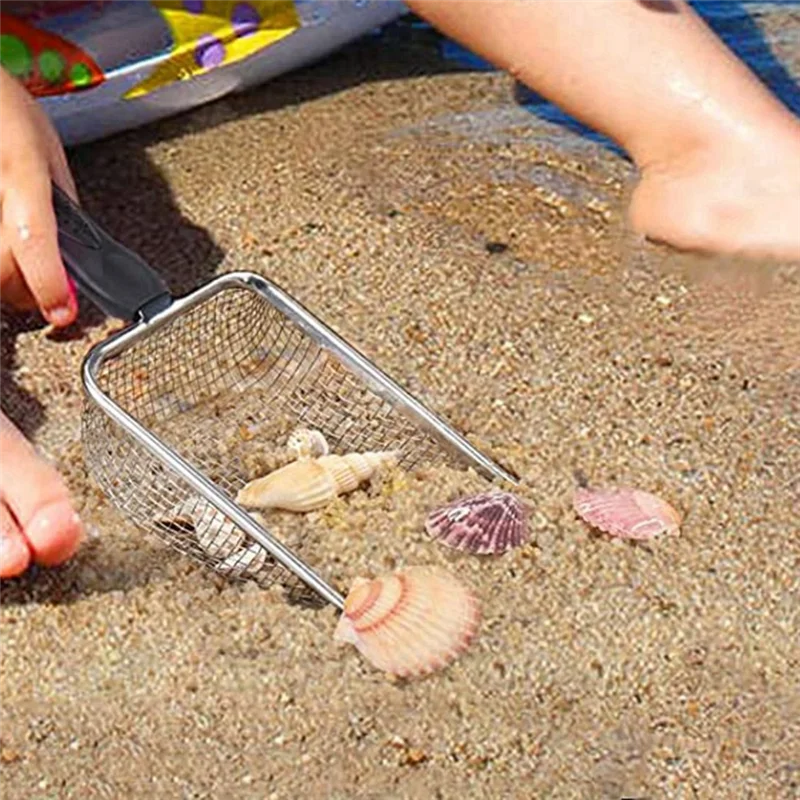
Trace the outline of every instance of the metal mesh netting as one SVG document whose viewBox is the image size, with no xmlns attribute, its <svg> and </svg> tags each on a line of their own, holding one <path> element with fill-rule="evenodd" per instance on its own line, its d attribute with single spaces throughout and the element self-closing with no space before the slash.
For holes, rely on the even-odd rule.
<svg viewBox="0 0 800 800">
<path fill-rule="evenodd" d="M 449 460 L 443 447 L 316 342 L 266 298 L 244 287 L 227 288 L 183 313 L 101 365 L 97 378 L 100 389 L 124 410 L 211 480 L 232 500 L 248 481 L 286 462 L 285 444 L 288 433 L 299 425 L 321 430 L 334 453 L 374 450 L 399 450 L 401 468 Z M 153 455 L 92 402 L 87 400 L 83 435 L 89 465 L 102 488 L 129 519 L 189 556 L 232 578 L 250 578 L 264 586 L 279 580 L 291 594 L 302 595 L 308 591 L 302 583 Z"/>
</svg>

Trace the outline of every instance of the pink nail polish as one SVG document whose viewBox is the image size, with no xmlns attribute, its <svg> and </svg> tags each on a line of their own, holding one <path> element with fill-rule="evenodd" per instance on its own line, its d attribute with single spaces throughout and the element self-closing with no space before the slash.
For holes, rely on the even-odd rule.
<svg viewBox="0 0 800 800">
<path fill-rule="evenodd" d="M 70 294 L 70 304 L 71 308 L 75 310 L 76 314 L 78 313 L 79 309 L 78 291 L 77 286 L 73 280 L 68 275 L 68 282 Z"/>
<path fill-rule="evenodd" d="M 59 327 L 69 325 L 74 319 L 78 310 L 78 306 L 76 286 L 70 277 L 67 275 L 68 291 L 68 296 L 66 304 L 47 311 L 46 316 L 51 323 Z"/>
<path fill-rule="evenodd" d="M 71 324 L 75 316 L 75 308 L 71 299 L 68 305 L 49 310 L 46 315 L 48 320 L 54 325 L 58 327 L 63 327 Z"/>
</svg>

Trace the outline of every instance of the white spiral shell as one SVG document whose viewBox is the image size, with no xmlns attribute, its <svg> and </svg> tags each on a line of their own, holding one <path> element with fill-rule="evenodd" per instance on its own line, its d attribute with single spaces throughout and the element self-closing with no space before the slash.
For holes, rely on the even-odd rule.
<svg viewBox="0 0 800 800">
<path fill-rule="evenodd" d="M 214 568 L 221 573 L 233 577 L 241 577 L 248 574 L 253 575 L 258 573 L 270 559 L 267 551 L 259 544 L 254 542 L 247 547 L 232 553 Z"/>
<path fill-rule="evenodd" d="M 193 529 L 195 537 L 205 553 L 213 558 L 224 559 L 239 549 L 244 543 L 246 536 L 234 523 L 200 495 L 191 495 L 172 509 L 169 514 L 156 520 L 159 523 Z"/>
<path fill-rule="evenodd" d="M 248 483 L 237 495 L 237 502 L 246 507 L 264 510 L 272 508 L 298 512 L 307 512 L 322 508 L 338 496 L 352 491 L 367 480 L 382 466 L 396 463 L 397 458 L 395 452 L 368 452 L 343 455 L 327 455 L 312 459 L 301 459 L 291 463 L 264 477 Z"/>
<path fill-rule="evenodd" d="M 287 449 L 291 453 L 298 459 L 312 458 L 327 455 L 330 450 L 328 443 L 323 433 L 315 429 L 297 428 L 289 437 L 287 441 Z"/>
</svg>

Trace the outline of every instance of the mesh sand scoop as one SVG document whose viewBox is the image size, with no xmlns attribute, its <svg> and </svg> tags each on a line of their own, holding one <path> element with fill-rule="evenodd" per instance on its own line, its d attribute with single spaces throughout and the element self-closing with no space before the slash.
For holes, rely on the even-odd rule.
<svg viewBox="0 0 800 800">
<path fill-rule="evenodd" d="M 54 195 L 60 247 L 67 268 L 83 293 L 108 314 L 134 322 L 130 326 L 91 349 L 81 371 L 86 395 L 83 436 L 88 467 L 103 490 L 128 519 L 185 554 L 234 579 L 250 578 L 265 586 L 278 580 L 293 598 L 320 596 L 341 609 L 344 599 L 323 577 L 271 534 L 268 522 L 235 503 L 238 491 L 257 473 L 276 467 L 287 433 L 299 425 L 322 431 L 334 453 L 397 450 L 400 467 L 451 462 L 473 467 L 490 477 L 515 482 L 517 477 L 474 448 L 466 439 L 421 404 L 276 285 L 253 273 L 226 273 L 183 298 L 173 299 L 160 277 L 137 256 L 113 240 L 56 188 Z"/>
</svg>

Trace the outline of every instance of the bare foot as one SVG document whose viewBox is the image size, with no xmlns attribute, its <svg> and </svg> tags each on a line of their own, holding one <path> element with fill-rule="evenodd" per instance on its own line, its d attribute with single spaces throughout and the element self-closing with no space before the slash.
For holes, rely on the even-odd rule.
<svg viewBox="0 0 800 800">
<path fill-rule="evenodd" d="M 766 136 L 764 141 L 732 144 L 715 143 L 667 164 L 653 164 L 642 168 L 642 179 L 634 192 L 629 212 L 632 228 L 653 240 L 668 243 L 680 249 L 758 258 L 772 258 L 791 261 L 800 260 L 800 125 L 792 135 Z"/>
<path fill-rule="evenodd" d="M 0 414 L 0 450 L 2 457 L 0 468 L 0 578 L 14 577 L 24 572 L 31 562 L 46 566 L 54 566 L 70 558 L 78 548 L 83 535 L 83 527 L 72 505 L 67 488 L 56 470 L 40 457 L 33 447 L 4 415 Z"/>
</svg>

